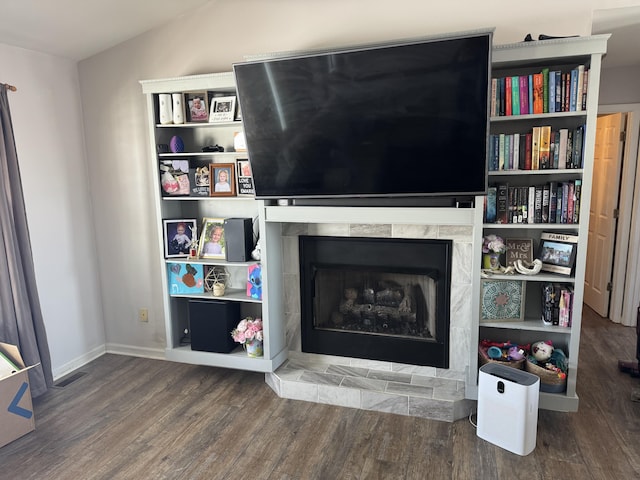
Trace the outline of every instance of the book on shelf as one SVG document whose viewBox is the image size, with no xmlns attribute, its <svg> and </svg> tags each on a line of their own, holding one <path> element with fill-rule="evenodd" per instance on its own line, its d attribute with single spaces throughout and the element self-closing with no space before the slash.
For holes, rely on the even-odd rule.
<svg viewBox="0 0 640 480">
<path fill-rule="evenodd" d="M 510 77 L 505 77 L 504 82 L 505 80 L 505 91 L 504 95 L 505 103 L 505 116 L 512 116 L 512 83 Z"/>
<path fill-rule="evenodd" d="M 589 70 L 585 68 L 583 76 L 583 83 L 582 100 L 581 98 L 582 105 L 582 109 L 584 112 L 587 108 L 587 101 L 588 95 L 587 97 L 588 89 L 588 84 Z"/>
<path fill-rule="evenodd" d="M 543 107 L 544 101 L 543 102 L 544 88 L 544 79 L 542 73 L 533 74 L 533 114 L 540 114 L 544 113 Z"/>
<path fill-rule="evenodd" d="M 556 96 L 556 78 L 555 71 L 550 71 L 548 75 L 548 112 L 552 113 L 556 112 L 555 102 Z"/>
<path fill-rule="evenodd" d="M 556 194 L 556 198 L 555 223 L 562 223 L 563 196 L 563 188 L 562 184 L 558 184 Z"/>
<path fill-rule="evenodd" d="M 485 203 L 485 223 L 496 223 L 497 191 L 497 187 L 493 186 L 489 186 L 487 192 Z"/>
<path fill-rule="evenodd" d="M 511 82 L 511 89 L 512 93 L 511 97 L 512 105 L 512 115 L 521 115 L 520 108 L 520 104 L 519 91 L 520 93 L 519 79 L 516 75 L 510 78 Z"/>
<path fill-rule="evenodd" d="M 541 73 L 543 77 L 543 92 L 542 96 L 543 106 L 543 113 L 549 113 L 549 68 L 543 68 Z"/>
<path fill-rule="evenodd" d="M 496 78 L 492 78 L 491 81 L 491 91 L 490 112 L 490 116 L 494 117 L 498 114 L 496 106 L 497 98 L 497 93 L 498 87 L 497 89 L 498 79 Z"/>
<path fill-rule="evenodd" d="M 508 184 L 497 184 L 496 201 L 496 223 L 506 224 L 509 223 L 508 216 L 509 212 L 508 193 Z"/>
<path fill-rule="evenodd" d="M 570 82 L 569 111 L 576 111 L 576 104 L 578 84 L 578 69 L 573 69 L 570 73 Z"/>
<path fill-rule="evenodd" d="M 550 148 L 551 130 L 551 126 L 547 125 L 540 127 L 539 152 L 539 169 L 547 169 L 551 168 L 550 161 Z"/>
<path fill-rule="evenodd" d="M 527 219 L 527 223 L 533 224 L 535 221 L 535 206 L 536 186 L 529 186 L 527 196 L 527 203 L 528 207 L 527 208 L 528 212 Z"/>
<path fill-rule="evenodd" d="M 577 68 L 577 75 L 576 98 L 576 111 L 583 111 L 582 104 L 582 98 L 583 86 L 585 66 L 580 64 Z"/>
<path fill-rule="evenodd" d="M 559 130 L 559 141 L 558 164 L 558 169 L 567 169 L 567 151 L 568 133 L 568 129 L 563 128 Z"/>
<path fill-rule="evenodd" d="M 520 109 L 520 114 L 529 114 L 530 112 L 528 90 L 528 76 L 524 75 L 518 77 L 519 81 L 519 87 Z"/>
<path fill-rule="evenodd" d="M 548 223 L 556 223 L 557 215 L 557 182 L 551 181 L 549 184 L 549 208 Z"/>
<path fill-rule="evenodd" d="M 542 223 L 542 204 L 543 190 L 542 186 L 535 186 L 534 203 L 534 223 Z"/>
<path fill-rule="evenodd" d="M 566 327 L 571 326 L 573 287 L 560 283 L 544 282 L 542 285 L 542 307 L 541 312 L 542 320 L 545 325 L 550 325 Z"/>
<path fill-rule="evenodd" d="M 579 223 L 580 215 L 580 207 L 581 187 L 582 182 L 579 178 L 574 181 L 574 190 L 573 203 L 574 203 L 573 210 L 573 222 L 571 223 L 577 224 Z"/>
<path fill-rule="evenodd" d="M 550 192 L 550 188 L 549 184 L 545 184 L 542 188 L 542 194 L 541 217 L 541 223 L 549 223 L 549 212 Z"/>
<path fill-rule="evenodd" d="M 540 148 L 540 127 L 537 126 L 532 128 L 532 138 L 531 161 L 531 170 L 539 170 Z"/>
</svg>

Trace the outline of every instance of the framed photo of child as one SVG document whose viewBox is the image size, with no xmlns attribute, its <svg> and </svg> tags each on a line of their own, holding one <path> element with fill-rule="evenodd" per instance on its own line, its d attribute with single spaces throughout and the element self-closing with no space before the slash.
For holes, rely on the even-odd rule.
<svg viewBox="0 0 640 480">
<path fill-rule="evenodd" d="M 203 223 L 201 236 L 199 244 L 199 256 L 205 258 L 214 258 L 225 259 L 226 253 L 224 231 L 224 218 L 204 218 Z"/>
<path fill-rule="evenodd" d="M 188 257 L 192 246 L 197 240 L 197 219 L 168 219 L 163 221 L 164 229 L 164 240 L 165 258 Z"/>
<path fill-rule="evenodd" d="M 190 92 L 185 94 L 185 102 L 187 114 L 187 120 L 190 122 L 207 122 L 209 118 L 208 99 L 206 92 Z"/>
<path fill-rule="evenodd" d="M 235 163 L 216 163 L 214 164 L 210 164 L 210 196 L 236 196 Z"/>
</svg>

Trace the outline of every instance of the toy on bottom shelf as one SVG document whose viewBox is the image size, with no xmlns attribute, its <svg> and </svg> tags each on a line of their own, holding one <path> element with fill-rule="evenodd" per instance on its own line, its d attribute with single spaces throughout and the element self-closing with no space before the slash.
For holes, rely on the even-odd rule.
<svg viewBox="0 0 640 480">
<path fill-rule="evenodd" d="M 559 393 L 565 391 L 568 368 L 568 360 L 564 351 L 558 348 L 554 348 L 551 341 L 540 341 L 532 344 L 531 350 L 531 354 L 526 357 L 526 361 L 525 370 L 540 377 L 540 392 Z"/>
<path fill-rule="evenodd" d="M 521 345 L 510 342 L 497 342 L 489 340 L 482 340 L 479 344 L 479 356 L 480 364 L 492 363 L 499 363 L 519 369 L 523 368 L 526 356 L 530 348 L 529 344 Z"/>
</svg>

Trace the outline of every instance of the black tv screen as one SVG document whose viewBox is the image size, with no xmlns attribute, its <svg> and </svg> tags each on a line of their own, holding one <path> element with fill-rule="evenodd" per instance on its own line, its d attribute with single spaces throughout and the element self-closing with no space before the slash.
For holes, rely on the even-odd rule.
<svg viewBox="0 0 640 480">
<path fill-rule="evenodd" d="M 235 64 L 234 68 L 249 157 L 253 173 L 257 198 L 398 197 L 484 194 L 487 186 L 487 168 L 488 106 L 492 33 L 484 33 L 290 56 L 281 56 Z"/>
</svg>

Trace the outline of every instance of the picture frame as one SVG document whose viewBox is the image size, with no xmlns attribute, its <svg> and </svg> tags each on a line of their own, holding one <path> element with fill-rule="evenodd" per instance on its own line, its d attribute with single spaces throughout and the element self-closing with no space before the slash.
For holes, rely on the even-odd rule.
<svg viewBox="0 0 640 480">
<path fill-rule="evenodd" d="M 190 253 L 192 244 L 198 239 L 197 230 L 197 219 L 167 219 L 163 220 L 164 244 L 164 248 L 165 258 L 173 258 L 188 257 Z"/>
<path fill-rule="evenodd" d="M 505 241 L 506 247 L 505 260 L 506 267 L 513 266 L 516 260 L 521 260 L 529 264 L 533 263 L 534 256 L 533 239 L 529 238 L 506 238 Z"/>
<path fill-rule="evenodd" d="M 481 322 L 510 321 L 523 321 L 525 308 L 525 295 L 524 282 L 519 280 L 482 280 L 481 299 Z"/>
<path fill-rule="evenodd" d="M 204 217 L 199 244 L 198 256 L 204 258 L 215 258 L 222 259 L 226 258 L 226 248 L 224 232 L 224 218 Z"/>
<path fill-rule="evenodd" d="M 207 122 L 209 119 L 209 108 L 207 92 L 189 92 L 184 94 L 185 99 L 184 103 L 187 115 L 187 121 L 196 123 L 203 122 Z"/>
<path fill-rule="evenodd" d="M 210 196 L 236 196 L 236 186 L 235 173 L 236 167 L 235 163 L 215 163 L 209 165 L 210 171 Z"/>
<path fill-rule="evenodd" d="M 210 123 L 225 122 L 232 122 L 235 120 L 236 106 L 236 96 L 230 95 L 231 96 L 216 97 L 212 97 L 210 106 L 209 121 Z"/>
<path fill-rule="evenodd" d="M 566 234 L 562 233 L 542 232 L 540 238 L 540 250 L 538 258 L 542 261 L 542 270 L 547 272 L 556 273 L 564 275 L 571 275 L 574 267 L 576 255 L 578 239 L 577 235 Z"/>
<path fill-rule="evenodd" d="M 236 163 L 237 167 L 237 196 L 244 196 L 251 197 L 255 196 L 255 190 L 250 163 L 248 159 L 238 159 Z"/>
</svg>

